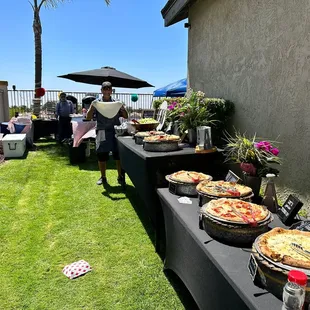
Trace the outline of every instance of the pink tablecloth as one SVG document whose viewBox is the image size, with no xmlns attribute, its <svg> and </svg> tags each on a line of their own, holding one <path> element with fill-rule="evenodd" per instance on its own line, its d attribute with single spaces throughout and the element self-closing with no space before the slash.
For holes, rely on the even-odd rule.
<svg viewBox="0 0 310 310">
<path fill-rule="evenodd" d="M 73 143 L 73 147 L 78 147 L 84 139 L 91 138 L 96 138 L 96 132 L 95 130 L 96 126 L 96 122 L 94 121 L 82 122 L 84 121 L 72 121 L 73 139 L 74 139 Z"/>
</svg>

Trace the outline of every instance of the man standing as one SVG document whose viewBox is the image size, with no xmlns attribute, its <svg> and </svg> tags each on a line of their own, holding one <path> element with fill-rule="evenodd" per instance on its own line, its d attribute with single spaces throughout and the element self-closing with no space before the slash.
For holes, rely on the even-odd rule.
<svg viewBox="0 0 310 310">
<path fill-rule="evenodd" d="M 59 141 L 61 142 L 65 139 L 71 138 L 72 132 L 71 119 L 70 114 L 74 114 L 74 110 L 73 105 L 71 101 L 66 100 L 66 93 L 62 92 L 61 92 L 59 96 L 60 101 L 57 103 L 56 108 L 56 116 L 58 119 L 58 131 Z"/>
<path fill-rule="evenodd" d="M 124 107 L 121 103 L 115 101 L 111 98 L 112 90 L 112 84 L 109 82 L 103 82 L 101 87 L 102 97 L 101 101 L 93 101 L 87 113 L 86 119 L 90 120 L 95 112 L 97 121 L 96 134 L 96 149 L 99 169 L 101 173 L 101 178 L 97 181 L 97 185 L 107 184 L 106 173 L 106 163 L 109 158 L 109 154 L 112 150 L 113 157 L 116 163 L 118 174 L 118 178 L 117 180 L 119 184 L 124 185 L 125 181 L 122 172 L 118 150 L 117 141 L 115 135 L 114 125 L 120 125 L 119 117 L 128 118 L 128 114 Z"/>
</svg>

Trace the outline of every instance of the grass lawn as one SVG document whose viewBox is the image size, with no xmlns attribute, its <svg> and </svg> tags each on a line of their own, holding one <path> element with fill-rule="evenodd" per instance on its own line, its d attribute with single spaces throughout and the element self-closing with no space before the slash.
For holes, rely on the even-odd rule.
<svg viewBox="0 0 310 310">
<path fill-rule="evenodd" d="M 110 186 L 105 189 L 95 184 L 99 176 L 95 157 L 90 158 L 86 163 L 79 166 L 69 166 L 67 148 L 45 140 L 37 145 L 39 149 L 35 152 L 29 152 L 26 159 L 9 160 L 0 165 L 0 291 L 0 309 L 69 309 L 184 309 L 184 300 L 178 296 L 178 290 L 173 288 L 171 281 L 162 271 L 163 263 L 155 252 L 152 242 L 152 231 L 144 224 L 148 222 L 138 211 L 139 200 L 135 189 L 127 178 L 128 187 L 125 195 L 116 182 L 117 175 L 111 162 L 107 175 Z M 62 274 L 62 269 L 65 265 L 81 259 L 88 261 L 93 269 L 89 274 L 71 281 Z"/>
</svg>

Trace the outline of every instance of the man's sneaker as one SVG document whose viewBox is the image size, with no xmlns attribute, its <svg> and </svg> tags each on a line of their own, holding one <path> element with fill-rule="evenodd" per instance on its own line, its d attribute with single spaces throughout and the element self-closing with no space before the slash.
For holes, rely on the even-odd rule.
<svg viewBox="0 0 310 310">
<path fill-rule="evenodd" d="M 100 178 L 97 182 L 96 184 L 99 185 L 107 184 L 107 180 L 106 177 L 100 177 Z"/>
<path fill-rule="evenodd" d="M 126 185 L 125 181 L 125 177 L 123 176 L 118 176 L 117 180 L 119 184 L 123 186 Z"/>
</svg>

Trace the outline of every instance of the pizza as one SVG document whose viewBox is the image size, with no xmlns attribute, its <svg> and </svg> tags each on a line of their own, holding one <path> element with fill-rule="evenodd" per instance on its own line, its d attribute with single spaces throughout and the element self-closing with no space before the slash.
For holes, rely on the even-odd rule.
<svg viewBox="0 0 310 310">
<path fill-rule="evenodd" d="M 139 132 L 135 134 L 135 136 L 140 137 L 146 137 L 154 135 L 165 135 L 165 133 L 161 131 L 148 131 L 144 132 Z"/>
<path fill-rule="evenodd" d="M 192 171 L 186 171 L 182 170 L 175 173 L 171 174 L 169 178 L 173 181 L 187 183 L 198 183 L 204 180 L 212 180 L 212 177 L 208 175 L 205 174 Z"/>
<path fill-rule="evenodd" d="M 152 136 L 146 137 L 144 139 L 145 142 L 160 142 L 175 141 L 179 141 L 180 139 L 180 137 L 175 135 L 156 135 Z"/>
<path fill-rule="evenodd" d="M 293 243 L 297 244 L 303 247 L 304 250 L 310 251 L 310 232 L 305 232 L 297 230 L 288 230 L 281 228 L 277 227 L 259 237 L 257 245 L 262 254 L 274 261 L 283 263 L 283 264 L 295 267 L 310 269 L 310 258 L 293 249 L 291 245 Z"/>
<path fill-rule="evenodd" d="M 203 181 L 197 185 L 197 191 L 204 193 L 211 196 L 220 197 L 224 197 L 228 198 L 235 197 L 241 197 L 250 195 L 252 193 L 252 189 L 249 187 L 232 182 L 218 181 Z"/>
<path fill-rule="evenodd" d="M 222 198 L 217 200 L 212 200 L 208 203 L 204 209 L 205 213 L 220 219 L 235 222 L 247 224 L 251 226 L 257 226 L 257 223 L 265 220 L 270 214 L 268 210 L 262 206 L 237 199 L 232 199 Z"/>
</svg>

